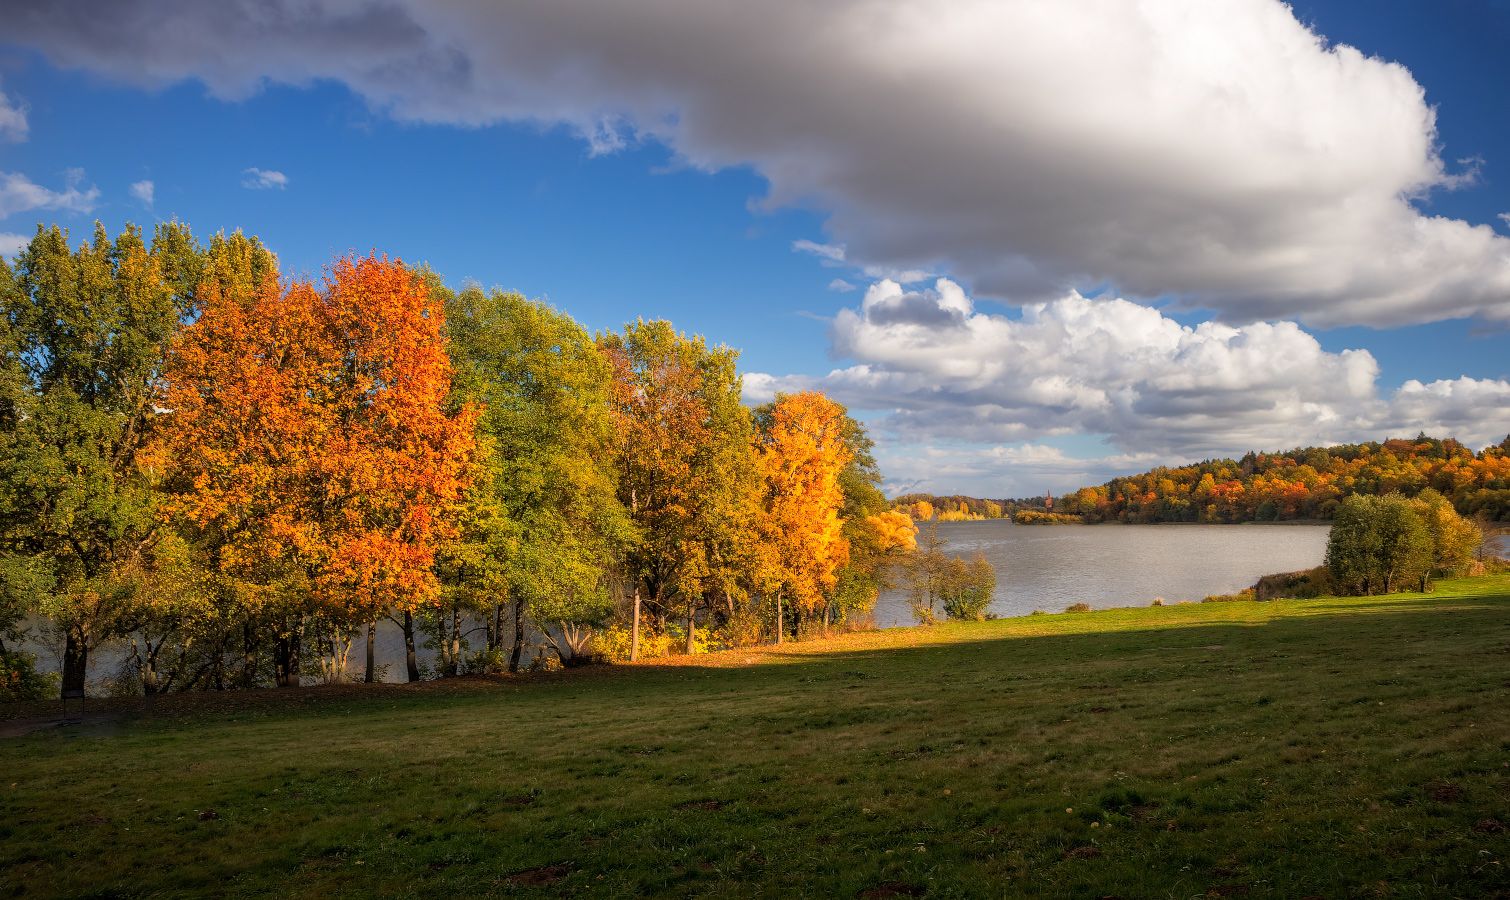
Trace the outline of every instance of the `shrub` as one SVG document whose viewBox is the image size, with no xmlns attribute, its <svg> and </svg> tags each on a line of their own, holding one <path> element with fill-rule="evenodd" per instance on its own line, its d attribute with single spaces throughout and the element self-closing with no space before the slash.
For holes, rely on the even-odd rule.
<svg viewBox="0 0 1510 900">
<path fill-rule="evenodd" d="M 1255 599 L 1254 590 L 1249 588 L 1233 594 L 1226 594 L 1210 595 L 1203 598 L 1201 603 L 1234 602 L 1251 601 Z"/>
<path fill-rule="evenodd" d="M 1248 595 L 1247 599 L 1256 599 L 1262 601 L 1277 599 L 1311 599 L 1332 593 L 1332 578 L 1326 565 L 1311 569 L 1262 576 L 1255 585 L 1243 592 Z"/>
<path fill-rule="evenodd" d="M 756 646 L 765 642 L 771 626 L 767 624 L 766 610 L 753 608 L 749 605 L 739 605 L 718 631 L 717 642 L 728 648 Z"/>
<path fill-rule="evenodd" d="M 607 661 L 620 662 L 629 660 L 632 631 L 622 624 L 596 630 L 581 655 L 596 662 Z M 668 622 L 664 631 L 656 632 L 648 621 L 642 620 L 639 638 L 639 659 L 664 657 L 685 652 L 685 628 Z M 698 654 L 726 649 L 730 646 L 724 633 L 712 634 L 706 627 L 699 627 L 694 634 L 693 653 Z"/>
<path fill-rule="evenodd" d="M 466 657 L 463 661 L 463 671 L 467 674 L 480 674 L 484 675 L 501 674 L 507 671 L 510 652 L 502 648 L 479 650 Z M 378 675 L 378 681 L 383 679 Z"/>
<path fill-rule="evenodd" d="M 946 615 L 951 619 L 967 621 L 984 621 L 995 590 L 996 580 L 994 569 L 984 555 L 978 553 L 969 561 L 957 558 L 949 560 L 945 568 L 940 593 Z"/>
<path fill-rule="evenodd" d="M 629 626 L 615 625 L 595 632 L 589 644 L 593 651 L 612 661 L 627 661 L 630 656 L 631 640 L 632 634 Z M 639 643 L 639 654 L 642 659 L 659 657 L 668 655 L 673 645 L 669 634 L 656 632 L 646 627 L 642 621 Z"/>
<path fill-rule="evenodd" d="M 1150 605 L 1154 607 L 1161 607 L 1165 605 L 1164 601 L 1162 597 L 1157 597 L 1153 599 Z"/>
<path fill-rule="evenodd" d="M 1065 607 L 1065 612 L 1087 612 L 1091 611 L 1091 606 L 1087 603 L 1083 602 L 1079 602 Z"/>
<path fill-rule="evenodd" d="M 56 691 L 57 675 L 40 673 L 36 670 L 34 657 L 30 654 L 13 651 L 0 652 L 0 702 L 7 702 L 44 699 Z"/>
</svg>

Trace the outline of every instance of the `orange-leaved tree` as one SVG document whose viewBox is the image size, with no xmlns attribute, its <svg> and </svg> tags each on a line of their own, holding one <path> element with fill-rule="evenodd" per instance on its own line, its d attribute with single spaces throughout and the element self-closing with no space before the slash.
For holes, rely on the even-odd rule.
<svg viewBox="0 0 1510 900">
<path fill-rule="evenodd" d="M 779 597 L 790 596 L 801 615 L 825 610 L 839 570 L 849 558 L 849 543 L 843 533 L 841 476 L 853 455 L 845 437 L 845 410 L 820 392 L 808 392 L 777 396 L 774 402 L 757 410 L 756 466 L 764 480 L 764 530 L 774 582 L 778 585 L 777 638 L 780 642 L 784 628 Z"/>
<path fill-rule="evenodd" d="M 640 321 L 627 325 L 623 334 L 604 334 L 599 341 L 615 371 L 614 414 L 618 424 L 619 497 L 638 534 L 625 551 L 625 564 L 635 599 L 632 614 L 631 658 L 637 657 L 641 599 L 649 601 L 653 615 L 663 624 L 672 613 L 684 617 L 686 649 L 692 653 L 697 612 L 715 595 L 729 590 L 748 561 L 747 525 L 754 511 L 756 480 L 751 458 L 749 411 L 741 404 L 741 382 L 736 370 L 736 353 L 724 347 L 709 347 L 703 338 L 681 335 L 666 321 Z"/>
<path fill-rule="evenodd" d="M 446 514 L 465 489 L 476 411 L 446 409 L 452 373 L 443 338 L 443 310 L 419 276 L 397 261 L 370 257 L 337 261 L 321 290 L 306 282 L 279 286 L 272 276 L 234 290 L 210 282 L 201 292 L 199 317 L 175 342 L 168 369 L 170 424 L 159 454 L 172 495 L 169 509 L 196 533 L 219 573 L 240 585 L 243 597 L 264 609 L 276 628 L 275 663 L 279 685 L 299 684 L 299 636 L 309 615 L 347 629 L 391 607 L 410 609 L 437 599 L 434 571 L 435 547 L 448 528 Z"/>
</svg>

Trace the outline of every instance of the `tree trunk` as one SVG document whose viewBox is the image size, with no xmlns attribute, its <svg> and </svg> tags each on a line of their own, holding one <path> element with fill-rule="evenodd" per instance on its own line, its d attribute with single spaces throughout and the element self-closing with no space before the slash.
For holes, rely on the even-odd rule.
<svg viewBox="0 0 1510 900">
<path fill-rule="evenodd" d="M 784 624 L 783 617 L 782 594 L 779 590 L 776 594 L 776 645 L 781 645 L 783 641 Z"/>
<path fill-rule="evenodd" d="M 636 583 L 633 599 L 632 630 L 631 636 L 630 661 L 637 661 L 640 627 L 641 598 L 639 585 Z"/>
<path fill-rule="evenodd" d="M 281 688 L 300 687 L 300 640 L 299 627 L 295 626 L 286 633 L 279 635 L 275 644 L 275 684 Z"/>
<path fill-rule="evenodd" d="M 824 608 L 823 625 L 823 632 L 825 637 L 829 636 L 830 629 L 831 603 L 826 603 Z"/>
<path fill-rule="evenodd" d="M 372 684 L 375 680 L 375 629 L 376 621 L 374 618 L 367 625 L 364 683 Z"/>
<path fill-rule="evenodd" d="M 243 652 L 241 682 L 243 688 L 252 688 L 256 682 L 256 667 L 257 663 L 256 648 L 256 633 L 252 622 L 249 617 L 243 624 Z"/>
<path fill-rule="evenodd" d="M 421 680 L 417 662 L 414 635 L 414 627 L 412 613 L 406 609 L 403 614 L 402 629 L 405 644 L 407 681 L 413 683 Z"/>
<path fill-rule="evenodd" d="M 488 650 L 497 651 L 503 646 L 502 628 L 504 603 L 499 603 L 494 605 L 492 627 L 489 637 Z"/>
<path fill-rule="evenodd" d="M 689 604 L 686 626 L 687 628 L 685 646 L 685 651 L 687 655 L 692 655 L 694 651 L 695 623 L 695 617 L 696 609 L 695 605 Z"/>
<path fill-rule="evenodd" d="M 87 633 L 80 626 L 70 626 L 66 633 L 61 686 L 61 697 L 65 698 L 83 696 L 87 675 L 87 667 L 89 650 Z"/>
<path fill-rule="evenodd" d="M 460 611 L 459 604 L 454 604 L 452 612 L 452 624 L 450 640 L 449 675 L 456 676 L 460 674 Z"/>
<path fill-rule="evenodd" d="M 508 670 L 511 673 L 517 673 L 519 670 L 525 635 L 524 619 L 523 621 L 525 601 L 522 596 L 515 599 L 514 604 L 514 637 Z"/>
<path fill-rule="evenodd" d="M 144 656 L 139 657 L 141 677 L 144 697 L 166 692 L 167 684 L 159 685 L 158 668 L 158 657 L 162 647 L 167 639 L 166 635 L 161 639 L 156 647 L 152 645 L 150 637 L 144 635 L 142 641 L 145 652 Z"/>
<path fill-rule="evenodd" d="M 1384 576 L 1383 587 L 1383 594 L 1390 594 L 1392 591 L 1393 571 L 1387 571 Z"/>
</svg>

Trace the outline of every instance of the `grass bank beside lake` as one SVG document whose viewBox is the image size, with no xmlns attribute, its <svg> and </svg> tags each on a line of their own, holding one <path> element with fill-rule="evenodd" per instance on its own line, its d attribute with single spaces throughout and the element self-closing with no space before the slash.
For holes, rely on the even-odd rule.
<svg viewBox="0 0 1510 900">
<path fill-rule="evenodd" d="M 319 702 L 233 705 L 189 715 L 44 731 L 0 743 L 0 895 L 404 896 L 609 894 L 1199 896 L 1505 896 L 1510 874 L 1510 576 L 1442 582 L 1435 593 L 1347 599 L 1172 605 L 855 634 L 820 642 L 517 681 L 471 682 L 468 689 L 344 691 Z"/>
</svg>

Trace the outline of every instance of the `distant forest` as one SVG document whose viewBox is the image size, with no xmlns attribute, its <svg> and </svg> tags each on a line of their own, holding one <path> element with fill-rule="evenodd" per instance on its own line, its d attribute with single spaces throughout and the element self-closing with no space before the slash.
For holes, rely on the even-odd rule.
<svg viewBox="0 0 1510 900">
<path fill-rule="evenodd" d="M 892 508 L 906 513 L 916 521 L 966 521 L 1003 518 L 1009 516 L 1013 508 L 1008 501 L 976 498 L 959 495 L 942 496 L 920 493 L 910 493 L 895 498 L 892 502 Z"/>
<path fill-rule="evenodd" d="M 1431 487 L 1449 499 L 1460 514 L 1489 523 L 1510 523 L 1510 438 L 1476 453 L 1454 439 L 1435 439 L 1422 434 L 1414 438 L 1248 454 L 1239 459 L 1216 459 L 1179 467 L 1159 467 L 1144 473 L 1121 477 L 1053 499 L 1052 513 L 1080 516 L 1084 522 L 1158 523 L 1165 522 L 1239 523 L 1257 521 L 1330 520 L 1343 498 L 1356 494 L 1381 496 L 1396 492 L 1410 498 Z M 958 510 L 974 514 L 958 518 L 987 518 L 1045 509 L 1045 498 L 987 500 L 965 497 L 910 494 L 897 498 L 892 505 L 916 515 L 921 501 L 940 513 Z"/>
</svg>

